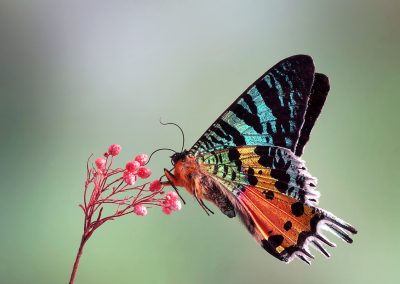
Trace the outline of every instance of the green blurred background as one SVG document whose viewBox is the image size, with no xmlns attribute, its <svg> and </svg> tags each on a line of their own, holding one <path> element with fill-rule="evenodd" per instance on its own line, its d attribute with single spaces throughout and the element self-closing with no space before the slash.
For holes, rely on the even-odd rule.
<svg viewBox="0 0 400 284">
<path fill-rule="evenodd" d="M 159 126 L 158 118 L 179 123 L 185 129 L 188 148 L 230 103 L 263 72 L 283 58 L 300 53 L 313 55 L 318 71 L 329 75 L 332 90 L 304 155 L 311 173 L 319 178 L 320 205 L 355 225 L 360 230 L 352 246 L 336 240 L 338 247 L 330 250 L 332 257 L 328 260 L 319 254 L 311 267 L 297 261 L 287 265 L 276 260 L 257 245 L 237 220 L 231 220 L 219 213 L 209 218 L 186 193 L 188 204 L 177 214 L 165 216 L 158 210 L 151 210 L 146 218 L 130 216 L 108 224 L 94 234 L 84 252 L 75 283 L 396 283 L 395 273 L 399 263 L 399 131 L 400 1 L 64 1 L 0 1 L 0 180 L 0 265 L 1 283 L 67 283 L 81 235 L 83 215 L 77 205 L 81 201 L 86 159 L 90 154 L 101 155 L 110 143 L 123 145 L 120 166 L 140 152 L 150 152 L 159 147 L 181 148 L 181 136 L 175 128 Z M 157 177 L 170 162 L 167 153 L 160 153 L 150 165 Z"/>
</svg>

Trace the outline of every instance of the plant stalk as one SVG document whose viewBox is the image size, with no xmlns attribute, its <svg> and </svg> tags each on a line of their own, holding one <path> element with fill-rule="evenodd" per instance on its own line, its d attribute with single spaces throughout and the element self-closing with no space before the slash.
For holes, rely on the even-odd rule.
<svg viewBox="0 0 400 284">
<path fill-rule="evenodd" d="M 84 238 L 84 236 L 82 236 L 81 242 L 77 253 L 73 268 L 70 279 L 69 284 L 73 284 L 74 282 L 77 271 L 79 264 L 79 262 L 83 252 L 83 249 L 87 239 Z"/>
</svg>

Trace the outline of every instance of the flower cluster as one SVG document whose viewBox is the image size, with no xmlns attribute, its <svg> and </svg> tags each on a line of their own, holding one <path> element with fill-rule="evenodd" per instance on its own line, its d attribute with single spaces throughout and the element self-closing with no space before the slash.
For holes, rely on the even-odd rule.
<svg viewBox="0 0 400 284">
<path fill-rule="evenodd" d="M 120 154 L 122 147 L 117 144 L 112 144 L 103 157 L 95 158 L 95 166 L 91 167 L 87 166 L 87 178 L 85 183 L 84 202 L 80 207 L 84 210 L 87 227 L 95 228 L 106 221 L 131 213 L 141 216 L 147 215 L 147 207 L 152 206 L 157 206 L 162 207 L 162 211 L 168 215 L 173 212 L 181 210 L 181 203 L 177 194 L 173 192 L 164 193 L 162 183 L 158 180 L 138 186 L 132 186 L 140 179 L 148 179 L 151 175 L 151 170 L 145 166 L 148 160 L 148 155 L 144 154 L 137 155 L 133 160 L 126 163 L 125 168 L 112 168 L 114 158 Z M 103 206 L 107 204 L 113 204 L 118 206 L 113 215 L 101 218 Z M 98 212 L 96 221 L 92 222 L 94 212 Z M 89 202 L 86 201 L 91 188 L 91 192 Z M 126 194 L 122 198 L 121 194 Z"/>
<path fill-rule="evenodd" d="M 96 229 L 106 222 L 131 213 L 141 216 L 146 216 L 150 207 L 161 207 L 163 212 L 168 215 L 181 209 L 181 203 L 176 192 L 164 192 L 162 183 L 158 180 L 156 180 L 139 185 L 135 185 L 139 179 L 148 179 L 151 175 L 151 170 L 145 166 L 148 161 L 148 156 L 144 154 L 137 155 L 133 160 L 126 163 L 125 168 L 113 168 L 114 158 L 120 154 L 122 147 L 117 144 L 112 144 L 103 156 L 96 159 L 93 166 L 89 166 L 90 157 L 87 163 L 87 173 L 84 190 L 84 197 L 83 204 L 79 204 L 84 213 L 84 230 L 71 277 L 70 282 L 72 284 L 74 280 L 79 261 L 84 245 Z M 105 212 L 111 212 L 109 216 L 104 216 Z"/>
</svg>

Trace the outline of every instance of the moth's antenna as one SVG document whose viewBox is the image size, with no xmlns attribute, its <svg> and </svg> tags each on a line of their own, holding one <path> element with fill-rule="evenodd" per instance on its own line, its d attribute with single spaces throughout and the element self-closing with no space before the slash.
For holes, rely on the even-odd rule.
<svg viewBox="0 0 400 284">
<path fill-rule="evenodd" d="M 182 134 L 182 145 L 181 152 L 183 151 L 185 142 L 185 138 L 184 133 L 182 129 L 178 124 L 170 122 L 168 123 L 164 123 L 161 121 L 161 117 L 160 119 L 160 124 L 165 125 L 173 125 L 177 127 L 178 127 Z"/>
<path fill-rule="evenodd" d="M 160 148 L 152 152 L 150 156 L 149 157 L 148 162 L 147 160 L 146 166 L 150 161 L 150 160 L 152 157 L 156 152 L 164 150 L 169 151 L 173 151 L 171 152 L 178 153 L 174 150 L 169 148 Z"/>
</svg>

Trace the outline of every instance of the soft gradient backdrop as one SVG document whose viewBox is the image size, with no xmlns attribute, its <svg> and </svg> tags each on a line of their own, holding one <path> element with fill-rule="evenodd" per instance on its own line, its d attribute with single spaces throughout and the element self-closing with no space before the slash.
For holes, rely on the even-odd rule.
<svg viewBox="0 0 400 284">
<path fill-rule="evenodd" d="M 189 204 L 178 214 L 165 216 L 158 210 L 151 210 L 146 218 L 130 216 L 108 224 L 95 234 L 86 247 L 75 283 L 309 283 L 396 283 L 395 274 L 399 264 L 399 174 L 400 34 L 400 1 L 100 1 L 0 1 L 0 231 L 0 283 L 67 283 L 81 235 L 83 215 L 77 205 L 81 201 L 86 159 L 90 153 L 101 154 L 110 143 L 120 143 L 123 147 L 120 164 L 142 152 L 150 152 L 159 147 L 181 148 L 181 137 L 176 128 L 159 126 L 158 120 L 177 122 L 185 129 L 188 148 L 230 103 L 263 72 L 283 58 L 300 53 L 312 55 L 318 70 L 329 76 L 332 88 L 322 115 L 313 132 L 304 156 L 311 173 L 319 178 L 319 189 L 322 194 L 320 205 L 354 224 L 360 230 L 352 246 L 338 241 L 329 261 L 319 254 L 311 267 L 297 261 L 288 265 L 279 262 L 260 248 L 237 220 L 231 220 L 219 213 L 209 218 L 186 193 Z M 170 162 L 167 153 L 159 153 L 151 165 L 157 177 Z"/>
</svg>

